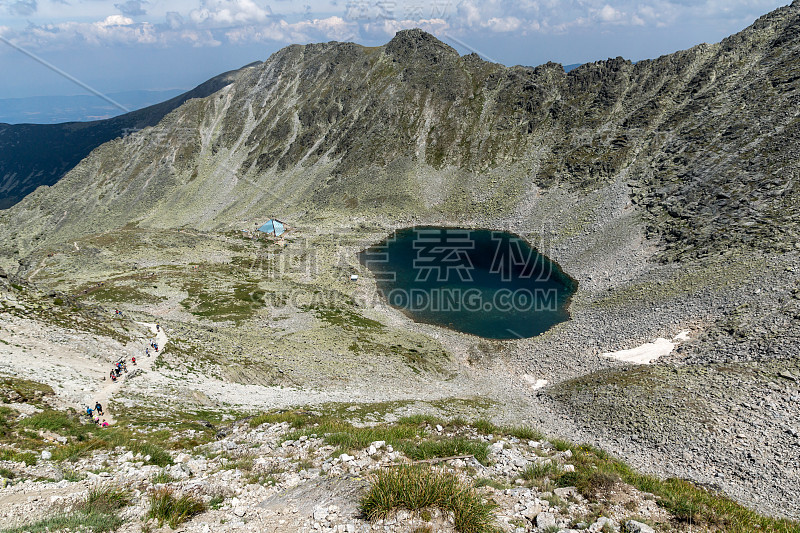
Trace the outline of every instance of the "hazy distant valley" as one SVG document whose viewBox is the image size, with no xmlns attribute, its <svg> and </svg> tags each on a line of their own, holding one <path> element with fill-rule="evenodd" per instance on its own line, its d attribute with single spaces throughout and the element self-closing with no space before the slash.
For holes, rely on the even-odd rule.
<svg viewBox="0 0 800 533">
<path fill-rule="evenodd" d="M 120 105 L 119 107 L 94 95 L 79 95 L 37 96 L 0 99 L 0 122 L 15 124 L 33 123 L 38 124 L 54 124 L 68 122 L 100 120 L 123 114 L 128 110 L 135 110 L 157 104 L 178 95 L 185 91 L 173 89 L 156 91 L 128 91 L 116 93 L 109 93 L 107 97 Z"/>
</svg>

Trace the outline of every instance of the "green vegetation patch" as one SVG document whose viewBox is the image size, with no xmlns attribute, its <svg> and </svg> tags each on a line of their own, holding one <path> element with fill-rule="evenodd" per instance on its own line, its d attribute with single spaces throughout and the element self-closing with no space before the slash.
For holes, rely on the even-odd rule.
<svg viewBox="0 0 800 533">
<path fill-rule="evenodd" d="M 75 512 L 77 513 L 61 514 L 20 526 L 4 529 L 2 533 L 45 533 L 55 531 L 91 531 L 95 533 L 99 533 L 116 530 L 123 522 L 118 516 L 101 513 L 91 513 Z"/>
<path fill-rule="evenodd" d="M 118 528 L 124 522 L 117 513 L 123 508 L 131 504 L 132 498 L 129 490 L 113 485 L 101 485 L 91 489 L 86 497 L 76 506 L 75 510 L 69 513 L 62 513 L 20 526 L 4 529 L 2 533 L 43 533 L 53 531 L 92 531 L 96 533 L 112 531 Z"/>
<path fill-rule="evenodd" d="M 530 464 L 522 471 L 521 477 L 527 481 L 534 481 L 546 478 L 555 478 L 561 475 L 561 470 L 556 462 L 549 460 Z"/>
<path fill-rule="evenodd" d="M 133 286 L 120 284 L 114 284 L 107 282 L 102 285 L 82 289 L 87 291 L 87 295 L 97 302 L 110 303 L 120 303 L 147 304 L 163 300 L 165 299 L 142 291 Z"/>
<path fill-rule="evenodd" d="M 112 450 L 118 446 L 124 447 L 134 453 L 138 453 L 147 458 L 144 463 L 160 466 L 167 466 L 173 464 L 172 456 L 159 445 L 146 441 L 147 436 L 135 435 L 128 431 L 108 428 L 103 428 L 107 433 L 90 438 L 69 443 L 54 449 L 52 453 L 52 459 L 56 461 L 69 461 L 73 462 L 90 455 L 93 451 L 101 449 Z"/>
<path fill-rule="evenodd" d="M 444 439 L 430 440 L 423 440 L 418 443 L 410 443 L 402 442 L 398 444 L 398 448 L 404 452 L 411 460 L 421 460 L 437 458 L 470 455 L 483 464 L 488 464 L 488 445 L 484 442 L 468 439 L 461 437 L 453 437 Z"/>
<path fill-rule="evenodd" d="M 672 478 L 664 480 L 638 473 L 625 463 L 611 457 L 605 452 L 590 445 L 577 446 L 569 443 L 568 449 L 574 454 L 570 460 L 576 471 L 557 473 L 549 470 L 541 473 L 550 477 L 559 486 L 575 486 L 580 493 L 590 499 L 607 490 L 620 481 L 633 486 L 639 490 L 655 495 L 658 505 L 665 509 L 678 521 L 696 526 L 714 528 L 728 532 L 748 532 L 756 530 L 792 533 L 800 533 L 800 524 L 791 520 L 766 517 L 744 507 L 722 494 L 699 487 L 685 480 Z"/>
<path fill-rule="evenodd" d="M 312 311 L 320 319 L 329 324 L 340 327 L 348 331 L 352 331 L 356 329 L 363 329 L 382 330 L 386 327 L 379 322 L 368 318 L 350 309 L 343 307 L 332 307 L 304 306 L 300 309 L 307 312 Z"/>
<path fill-rule="evenodd" d="M 203 501 L 190 494 L 177 494 L 173 489 L 166 487 L 162 487 L 152 492 L 150 496 L 150 507 L 147 514 L 147 518 L 157 520 L 160 528 L 165 523 L 174 529 L 179 525 L 192 517 L 205 511 L 207 507 Z"/>
<path fill-rule="evenodd" d="M 42 406 L 42 402 L 45 397 L 53 396 L 55 391 L 48 385 L 34 381 L 8 376 L 0 376 L 0 400 L 9 403 L 28 403 L 38 406 Z"/>
<path fill-rule="evenodd" d="M 327 443 L 343 450 L 364 450 L 373 442 L 382 441 L 400 451 L 413 461 L 462 455 L 472 455 L 484 465 L 488 462 L 488 445 L 483 442 L 462 437 L 446 438 L 428 434 L 419 422 L 428 422 L 427 418 L 410 417 L 402 419 L 394 424 L 380 424 L 367 427 L 358 427 L 338 416 L 327 414 L 323 415 L 307 411 L 287 411 L 275 413 L 268 413 L 256 416 L 249 422 L 253 428 L 268 422 L 272 424 L 287 422 L 295 429 L 285 436 L 285 440 L 296 440 L 303 436 L 317 435 Z"/>
<path fill-rule="evenodd" d="M 453 514 L 455 529 L 463 533 L 493 533 L 498 531 L 493 515 L 496 505 L 481 498 L 473 488 L 465 485 L 457 475 L 423 467 L 403 467 L 380 470 L 371 476 L 371 487 L 361 501 L 361 510 L 369 520 L 373 521 L 388 517 L 392 512 L 402 509 L 413 511 L 420 511 L 431 508 L 438 508 L 445 512 Z"/>
<path fill-rule="evenodd" d="M 218 411 L 175 409 L 164 410 L 160 409 L 130 408 L 120 404 L 115 404 L 114 409 L 118 427 L 138 427 L 150 429 L 146 436 L 146 440 L 151 443 L 170 450 L 181 450 L 204 444 L 215 440 L 218 426 L 222 423 L 222 412 Z M 154 431 L 153 428 L 163 428 Z"/>
<path fill-rule="evenodd" d="M 258 309 L 265 307 L 266 303 L 266 292 L 253 282 L 240 282 L 231 287 L 220 287 L 215 289 L 198 282 L 194 282 L 185 286 L 189 296 L 182 301 L 181 305 L 195 316 L 207 318 L 214 321 L 233 321 L 237 324 L 251 318 Z"/>
<path fill-rule="evenodd" d="M 166 484 L 171 483 L 178 480 L 172 476 L 166 469 L 162 469 L 159 473 L 154 475 L 151 479 L 151 484 Z"/>
<path fill-rule="evenodd" d="M 0 302 L 0 309 L 13 315 L 29 319 L 37 320 L 60 327 L 78 330 L 100 336 L 108 336 L 124 344 L 132 340 L 123 321 L 109 321 L 107 312 L 92 306 L 84 305 L 69 299 L 69 305 L 54 305 L 50 303 L 47 295 L 30 286 L 20 287 L 21 292 L 17 296 L 17 300 L 20 306 L 4 306 Z"/>
<path fill-rule="evenodd" d="M 0 460 L 4 461 L 23 462 L 29 466 L 37 464 L 37 455 L 31 452 L 26 452 L 8 448 L 0 448 Z"/>
<path fill-rule="evenodd" d="M 57 461 L 75 461 L 99 449 L 112 450 L 119 446 L 149 458 L 144 462 L 160 466 L 172 465 L 172 457 L 163 445 L 168 444 L 184 447 L 186 443 L 174 439 L 173 433 L 166 429 L 162 432 L 138 433 L 120 425 L 104 428 L 97 426 L 73 411 L 57 411 L 49 409 L 18 421 L 4 416 L 4 411 L 0 410 L 0 432 L 5 442 L 13 443 L 17 447 L 24 445 L 38 449 L 45 445 L 37 432 L 44 431 L 68 437 L 67 442 L 52 448 L 52 460 Z M 37 454 L 10 448 L 0 448 L 0 460 L 24 461 L 28 465 L 37 463 Z M 198 434 L 198 441 L 194 445 L 202 443 Z"/>
<path fill-rule="evenodd" d="M 71 415 L 65 412 L 50 409 L 33 415 L 20 421 L 21 426 L 39 430 L 46 430 L 59 433 L 59 434 L 76 436 L 85 434 L 83 426 L 74 414 Z"/>
<path fill-rule="evenodd" d="M 6 407 L 0 407 L 0 442 L 7 442 L 12 439 L 15 433 L 13 428 L 17 415 L 16 411 Z"/>
<path fill-rule="evenodd" d="M 492 435 L 514 437 L 523 440 L 531 440 L 540 441 L 545 439 L 545 435 L 540 431 L 524 426 L 516 426 L 512 425 L 506 426 L 498 426 L 485 419 L 479 419 L 470 424 L 480 433 L 486 435 Z"/>
<path fill-rule="evenodd" d="M 78 506 L 81 511 L 89 513 L 102 513 L 111 514 L 131 504 L 132 500 L 132 495 L 128 489 L 110 484 L 96 486 L 91 489 L 83 502 Z"/>
<path fill-rule="evenodd" d="M 618 289 L 595 301 L 592 306 L 600 308 L 630 307 L 633 301 L 646 304 L 665 301 L 676 298 L 695 295 L 699 292 L 709 290 L 720 291 L 744 285 L 760 272 L 770 269 L 768 262 L 763 257 L 755 257 L 751 255 L 736 255 L 722 259 L 710 259 L 704 264 L 694 267 L 684 267 L 672 276 L 655 280 L 635 283 Z"/>
</svg>

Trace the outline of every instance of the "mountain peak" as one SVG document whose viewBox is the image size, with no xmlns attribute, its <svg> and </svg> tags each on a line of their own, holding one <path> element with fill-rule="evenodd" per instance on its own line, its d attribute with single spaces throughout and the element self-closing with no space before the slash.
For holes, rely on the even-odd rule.
<svg viewBox="0 0 800 533">
<path fill-rule="evenodd" d="M 434 63 L 447 56 L 459 57 L 458 52 L 448 45 L 439 40 L 433 35 L 418 28 L 404 30 L 398 31 L 395 36 L 385 45 L 385 50 L 387 54 L 398 57 L 405 58 L 422 57 Z"/>
</svg>

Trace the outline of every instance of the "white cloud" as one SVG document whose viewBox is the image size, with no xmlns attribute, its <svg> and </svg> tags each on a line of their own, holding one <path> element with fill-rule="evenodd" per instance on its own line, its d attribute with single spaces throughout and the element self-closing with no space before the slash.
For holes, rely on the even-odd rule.
<svg viewBox="0 0 800 533">
<path fill-rule="evenodd" d="M 226 31 L 225 35 L 232 42 L 263 42 L 268 41 L 287 42 L 305 42 L 311 40 L 353 40 L 357 35 L 358 23 L 349 22 L 337 16 L 321 19 L 303 20 L 292 23 L 282 20 L 276 20 L 264 25 L 245 26 Z"/>
<path fill-rule="evenodd" d="M 465 0 L 458 5 L 457 12 L 457 19 L 463 26 L 472 27 L 479 26 L 484 19 L 482 16 L 481 10 L 472 2 L 468 0 Z"/>
<path fill-rule="evenodd" d="M 319 33 L 326 36 L 328 39 L 339 40 L 351 39 L 355 36 L 354 32 L 356 25 L 337 16 L 321 19 L 305 20 L 289 25 L 295 31 L 303 33 Z"/>
<path fill-rule="evenodd" d="M 600 19 L 605 22 L 618 22 L 622 20 L 624 16 L 622 12 L 608 4 L 606 4 L 599 10 L 598 15 Z"/>
<path fill-rule="evenodd" d="M 119 15 L 111 15 L 100 21 L 92 22 L 66 22 L 54 24 L 34 25 L 29 26 L 23 31 L 18 30 L 6 32 L 6 36 L 20 46 L 39 48 L 68 47 L 76 44 L 91 45 L 112 45 L 117 44 L 128 45 L 157 43 L 159 39 L 157 29 L 150 23 L 135 23 L 132 19 Z"/>
<path fill-rule="evenodd" d="M 243 25 L 266 22 L 272 15 L 272 11 L 268 6 L 262 7 L 258 5 L 252 0 L 204 0 L 199 9 L 194 9 L 189 12 L 188 18 L 197 25 L 216 27 L 222 26 Z"/>
<path fill-rule="evenodd" d="M 21 44 L 32 46 L 74 48 L 82 45 L 190 43 L 194 46 L 218 46 L 224 42 L 239 43 L 274 42 L 282 44 L 326 40 L 379 41 L 401 29 L 418 27 L 435 34 L 446 32 L 467 42 L 499 34 L 523 37 L 533 33 L 577 33 L 579 28 L 635 26 L 656 28 L 675 26 L 683 22 L 741 18 L 742 12 L 769 11 L 778 0 L 418 0 L 356 0 L 331 4 L 329 0 L 306 0 L 309 5 L 279 1 L 274 4 L 275 12 L 262 0 L 169 0 L 168 4 L 144 0 L 70 0 L 74 5 L 65 7 L 58 3 L 66 0 L 6 0 L 4 10 L 10 13 L 6 35 Z M 371 11 L 361 18 L 352 6 L 365 1 Z M 29 18 L 20 16 L 20 12 L 35 12 L 36 16 L 26 28 Z M 76 21 L 74 12 L 81 12 L 84 17 Z"/>
<path fill-rule="evenodd" d="M 172 11 L 168 11 L 165 16 L 167 26 L 171 29 L 175 30 L 183 26 L 184 22 L 183 18 L 179 12 Z"/>
<path fill-rule="evenodd" d="M 128 26 L 133 24 L 134 22 L 132 19 L 121 15 L 109 15 L 105 20 L 94 23 L 97 27 L 104 28 L 112 26 Z"/>
<path fill-rule="evenodd" d="M 210 31 L 187 30 L 189 29 L 178 32 L 175 36 L 176 40 L 188 43 L 195 47 L 213 46 L 214 47 L 219 46 L 223 43 L 216 39 Z"/>
<path fill-rule="evenodd" d="M 493 17 L 488 20 L 483 26 L 494 32 L 512 32 L 518 30 L 522 25 L 522 21 L 515 17 L 505 17 L 501 18 Z"/>
</svg>

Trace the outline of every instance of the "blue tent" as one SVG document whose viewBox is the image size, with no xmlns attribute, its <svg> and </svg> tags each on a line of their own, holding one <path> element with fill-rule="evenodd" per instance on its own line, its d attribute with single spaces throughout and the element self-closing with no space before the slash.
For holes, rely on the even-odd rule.
<svg viewBox="0 0 800 533">
<path fill-rule="evenodd" d="M 283 223 L 276 219 L 270 219 L 269 221 L 259 228 L 259 231 L 277 236 L 281 235 L 285 232 L 285 228 Z"/>
</svg>

